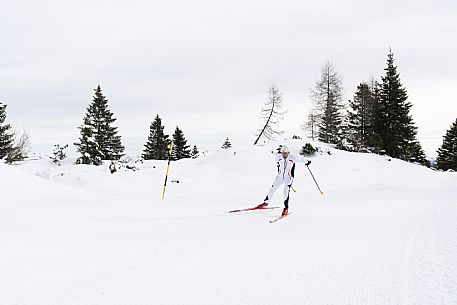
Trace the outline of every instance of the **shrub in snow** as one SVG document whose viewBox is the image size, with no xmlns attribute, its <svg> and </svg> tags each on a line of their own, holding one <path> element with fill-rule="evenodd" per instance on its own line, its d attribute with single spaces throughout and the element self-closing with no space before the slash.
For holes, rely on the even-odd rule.
<svg viewBox="0 0 457 305">
<path fill-rule="evenodd" d="M 300 151 L 300 155 L 314 155 L 318 150 L 318 148 L 313 147 L 310 143 L 306 143 L 302 148 Z"/>
<path fill-rule="evenodd" d="M 341 140 L 343 141 L 338 142 L 335 148 L 341 150 L 353 152 L 356 151 L 355 147 L 345 139 Z"/>
<path fill-rule="evenodd" d="M 124 155 L 124 156 L 120 158 L 119 162 L 122 163 L 131 163 L 138 164 L 138 163 L 142 164 L 144 163 L 144 159 L 142 157 L 138 156 L 133 156 L 133 157 L 129 155 Z"/>
<path fill-rule="evenodd" d="M 60 166 L 61 165 L 60 161 L 64 160 L 66 157 L 66 149 L 68 148 L 68 144 L 67 144 L 62 147 L 58 144 L 56 144 L 53 152 L 53 156 L 51 158 L 52 162 Z"/>
<path fill-rule="evenodd" d="M 221 147 L 224 149 L 228 149 L 232 147 L 231 143 L 228 137 L 227 137 L 225 141 Z"/>
<path fill-rule="evenodd" d="M 111 161 L 110 166 L 109 164 L 109 169 L 111 173 L 112 174 L 117 171 L 116 167 L 116 163 L 115 165 L 114 161 Z"/>
<path fill-rule="evenodd" d="M 194 145 L 192 150 L 191 153 L 191 158 L 194 159 L 198 158 L 199 157 L 199 153 L 198 149 L 196 145 Z"/>
<path fill-rule="evenodd" d="M 279 145 L 276 150 L 276 153 L 279 154 L 281 153 L 281 150 L 283 145 Z"/>
</svg>

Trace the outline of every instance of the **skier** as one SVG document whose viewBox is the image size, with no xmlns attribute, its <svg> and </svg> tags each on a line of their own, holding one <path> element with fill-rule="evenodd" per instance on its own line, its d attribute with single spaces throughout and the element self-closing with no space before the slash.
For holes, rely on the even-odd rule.
<svg viewBox="0 0 457 305">
<path fill-rule="evenodd" d="M 283 196 L 284 194 L 284 208 L 281 216 L 286 216 L 288 213 L 288 208 L 290 188 L 291 188 L 294 177 L 295 163 L 298 162 L 306 162 L 305 165 L 308 166 L 312 161 L 301 156 L 295 156 L 291 154 L 289 149 L 285 144 L 281 148 L 281 155 L 276 156 L 276 161 L 277 165 L 278 173 L 263 203 L 257 206 L 256 208 L 265 208 L 269 203 L 277 189 L 284 183 Z"/>
</svg>

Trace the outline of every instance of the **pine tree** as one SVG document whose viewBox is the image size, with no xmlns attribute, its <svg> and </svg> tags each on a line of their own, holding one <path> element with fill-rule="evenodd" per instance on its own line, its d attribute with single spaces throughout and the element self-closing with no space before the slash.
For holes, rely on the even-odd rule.
<svg viewBox="0 0 457 305">
<path fill-rule="evenodd" d="M 95 90 L 95 95 L 92 102 L 87 109 L 86 115 L 84 119 L 84 124 L 80 127 L 79 127 L 81 135 L 80 142 L 75 144 L 82 156 L 78 159 L 79 163 L 88 164 L 93 164 L 97 165 L 101 164 L 101 160 L 119 160 L 123 155 L 124 148 L 121 143 L 121 137 L 117 135 L 117 127 L 113 127 L 112 124 L 117 120 L 113 117 L 113 113 L 108 108 L 108 101 L 103 94 L 100 85 Z"/>
<path fill-rule="evenodd" d="M 0 159 L 2 159 L 8 156 L 12 150 L 13 148 L 14 138 L 14 134 L 11 129 L 11 127 L 9 124 L 5 124 L 6 116 L 6 109 L 7 105 L 4 105 L 1 101 L 0 104 Z"/>
<path fill-rule="evenodd" d="M 282 96 L 277 87 L 273 85 L 268 90 L 268 96 L 261 111 L 261 119 L 265 120 L 263 127 L 260 131 L 254 143 L 255 146 L 259 141 L 262 138 L 269 140 L 274 139 L 278 135 L 282 134 L 283 132 L 277 129 L 280 122 L 283 118 L 285 112 L 281 111 L 282 105 Z"/>
<path fill-rule="evenodd" d="M 445 136 L 443 138 L 443 142 L 441 146 L 438 150 L 437 163 L 437 168 L 445 171 L 451 169 L 457 172 L 457 119 L 450 127 L 446 132 Z"/>
<path fill-rule="evenodd" d="M 318 128 L 319 140 L 328 143 L 336 144 L 341 140 L 342 136 L 341 125 L 343 121 L 343 115 L 344 105 L 342 101 L 343 92 L 342 83 L 342 79 L 335 70 L 334 66 L 331 63 L 327 62 L 323 67 L 321 71 L 321 79 L 316 83 L 315 88 L 311 90 L 311 97 L 315 104 L 319 121 Z"/>
<path fill-rule="evenodd" d="M 142 157 L 146 160 L 167 160 L 169 151 L 168 145 L 170 144 L 169 136 L 164 133 L 164 126 L 162 126 L 162 121 L 158 114 L 157 115 L 154 120 L 150 126 L 150 132 L 147 143 L 143 146 L 145 146 Z"/>
<path fill-rule="evenodd" d="M 227 137 L 223 144 L 222 144 L 221 148 L 224 149 L 228 149 L 232 147 L 231 143 L 228 137 Z"/>
<path fill-rule="evenodd" d="M 361 83 L 357 88 L 357 90 L 352 101 L 349 101 L 350 108 L 349 113 L 349 140 L 357 150 L 371 146 L 373 135 L 373 128 L 374 110 L 375 102 L 374 95 L 367 83 Z"/>
<path fill-rule="evenodd" d="M 191 153 L 191 158 L 194 159 L 198 158 L 199 156 L 199 151 L 196 145 L 194 145 L 192 150 Z"/>
<path fill-rule="evenodd" d="M 415 161 L 423 163 L 425 159 L 425 155 L 416 138 L 417 130 L 410 114 L 409 114 L 412 104 L 407 101 L 407 93 L 400 81 L 400 77 L 394 64 L 393 52 L 389 51 L 386 70 L 386 74 L 382 79 L 379 102 L 376 107 L 374 130 L 378 134 L 382 142 L 382 147 L 389 156 L 409 161 Z"/>
<path fill-rule="evenodd" d="M 173 135 L 173 145 L 172 160 L 179 160 L 185 158 L 190 158 L 191 154 L 191 152 L 189 148 L 190 146 L 188 145 L 182 130 L 177 127 L 176 127 L 175 131 Z"/>
</svg>

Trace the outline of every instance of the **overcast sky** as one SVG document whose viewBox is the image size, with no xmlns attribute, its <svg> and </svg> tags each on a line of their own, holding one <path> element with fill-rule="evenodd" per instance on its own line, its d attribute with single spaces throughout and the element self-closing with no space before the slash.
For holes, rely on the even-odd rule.
<svg viewBox="0 0 457 305">
<path fill-rule="evenodd" d="M 8 105 L 8 122 L 19 131 L 26 130 L 31 137 L 34 150 L 50 154 L 54 144 L 75 143 L 86 108 L 92 100 L 93 90 L 99 83 L 108 100 L 128 152 L 139 153 L 147 137 L 149 125 L 156 114 L 160 115 L 168 133 L 172 133 L 177 124 L 183 130 L 190 143 L 199 145 L 206 138 L 220 138 L 221 145 L 226 136 L 254 135 L 259 124 L 258 115 L 270 84 L 276 84 L 282 93 L 287 114 L 284 129 L 292 132 L 299 129 L 310 106 L 309 90 L 319 78 L 321 66 L 330 61 L 344 80 L 345 100 L 351 99 L 358 84 L 372 77 L 379 78 L 384 72 L 388 50 L 392 48 L 401 79 L 408 92 L 413 118 L 419 131 L 419 138 L 428 155 L 432 155 L 441 143 L 445 132 L 457 117 L 457 4 L 456 0 L 438 1 L 331 1 L 263 1 L 236 0 L 152 1 L 140 0 L 118 1 L 83 0 L 79 1 L 4 1 L 0 1 L 0 100 Z"/>
</svg>

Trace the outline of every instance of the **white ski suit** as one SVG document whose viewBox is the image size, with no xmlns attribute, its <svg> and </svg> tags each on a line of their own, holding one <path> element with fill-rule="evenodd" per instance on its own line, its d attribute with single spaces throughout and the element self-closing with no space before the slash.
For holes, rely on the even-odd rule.
<svg viewBox="0 0 457 305">
<path fill-rule="evenodd" d="M 274 194 L 281 185 L 284 184 L 283 194 L 284 198 L 284 204 L 287 209 L 288 207 L 290 189 L 292 185 L 294 177 L 295 165 L 296 162 L 307 162 L 310 160 L 300 156 L 296 156 L 291 154 L 285 159 L 280 153 L 276 158 L 278 173 L 264 201 L 264 202 L 268 203 L 272 198 Z"/>
</svg>

